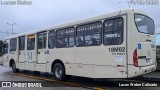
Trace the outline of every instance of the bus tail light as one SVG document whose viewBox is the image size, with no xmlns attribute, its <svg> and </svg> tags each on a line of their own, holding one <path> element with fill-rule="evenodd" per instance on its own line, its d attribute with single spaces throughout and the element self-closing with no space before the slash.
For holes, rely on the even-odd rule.
<svg viewBox="0 0 160 90">
<path fill-rule="evenodd" d="M 137 49 L 135 49 L 133 55 L 133 65 L 136 67 L 138 67 L 138 62 L 137 53 Z"/>
</svg>

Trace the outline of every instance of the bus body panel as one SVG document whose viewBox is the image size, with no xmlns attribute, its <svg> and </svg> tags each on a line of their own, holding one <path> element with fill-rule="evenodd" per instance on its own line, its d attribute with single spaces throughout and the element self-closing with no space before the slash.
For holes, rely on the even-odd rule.
<svg viewBox="0 0 160 90">
<path fill-rule="evenodd" d="M 127 78 L 127 68 L 125 67 L 121 67 L 107 66 L 95 65 L 94 68 L 94 77 L 92 78 Z"/>
<path fill-rule="evenodd" d="M 122 17 L 123 19 L 123 43 L 119 45 L 103 45 L 99 46 L 83 47 L 76 47 L 76 63 L 78 63 L 78 75 L 81 76 L 96 78 L 100 76 L 96 76 L 99 75 L 103 78 L 107 77 L 108 78 L 115 78 L 113 77 L 121 78 L 123 75 L 123 78 L 127 78 L 127 63 L 126 54 L 127 56 L 126 49 L 126 26 L 127 16 L 125 15 L 123 15 L 119 17 Z M 113 74 L 108 74 L 111 73 Z"/>
<path fill-rule="evenodd" d="M 138 42 L 138 43 L 137 47 L 138 45 L 140 46 L 136 48 L 138 48 L 138 60 L 139 58 L 138 62 L 139 66 L 147 66 L 153 64 L 157 63 L 156 62 L 155 54 L 156 56 L 155 49 L 155 43 L 147 42 Z M 153 49 L 152 47 L 153 45 Z"/>
<path fill-rule="evenodd" d="M 35 68 L 35 61 L 36 61 L 35 57 L 36 59 L 35 55 L 36 57 L 35 52 L 37 51 L 33 50 L 30 50 L 26 52 L 27 58 L 26 57 L 26 61 L 25 65 L 27 69 L 28 67 L 28 70 L 33 70 L 34 72 Z"/>
<path fill-rule="evenodd" d="M 152 72 L 156 70 L 156 64 L 152 64 L 154 65 L 151 65 L 143 67 L 136 67 L 132 65 L 128 65 L 128 70 L 132 70 L 133 71 L 129 71 L 128 74 L 128 78 L 130 78 L 142 75 L 148 73 Z"/>
<path fill-rule="evenodd" d="M 63 48 L 65 49 L 58 48 L 50 50 L 49 51 L 50 53 L 48 55 L 49 60 L 51 60 L 51 62 L 54 62 L 54 60 L 61 60 L 64 64 L 66 70 L 66 74 L 71 75 L 75 75 L 78 73 L 76 72 L 72 72 L 72 70 L 73 70 L 77 71 L 76 67 L 72 67 L 74 66 L 75 63 L 76 65 L 75 56 L 75 48 L 73 47 L 69 48 Z M 71 72 L 73 73 L 70 73 Z"/>
</svg>

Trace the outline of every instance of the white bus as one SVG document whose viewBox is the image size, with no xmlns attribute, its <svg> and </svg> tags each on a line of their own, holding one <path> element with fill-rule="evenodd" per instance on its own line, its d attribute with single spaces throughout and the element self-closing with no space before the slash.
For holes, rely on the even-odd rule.
<svg viewBox="0 0 160 90">
<path fill-rule="evenodd" d="M 5 38 L 4 42 L 3 51 L 3 65 L 6 67 L 11 67 L 14 73 L 20 69 L 27 70 L 44 72 L 48 72 L 53 74 L 54 79 L 59 80 L 64 80 L 67 75 L 71 75 L 84 77 L 95 78 L 129 78 L 145 74 L 156 70 L 157 63 L 156 62 L 156 53 L 155 38 L 154 34 L 155 30 L 154 21 L 145 12 L 138 10 L 130 9 L 126 9 L 106 14 L 97 16 L 64 24 L 58 25 L 52 27 L 46 28 L 32 32 L 16 35 Z"/>
</svg>

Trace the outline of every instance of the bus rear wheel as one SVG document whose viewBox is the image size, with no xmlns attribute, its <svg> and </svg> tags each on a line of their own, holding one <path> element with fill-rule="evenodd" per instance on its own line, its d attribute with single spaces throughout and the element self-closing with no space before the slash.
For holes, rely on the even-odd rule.
<svg viewBox="0 0 160 90">
<path fill-rule="evenodd" d="M 12 67 L 11 65 L 12 69 L 12 70 L 14 73 L 19 72 L 19 69 L 16 68 L 16 66 L 15 62 L 12 62 Z"/>
<path fill-rule="evenodd" d="M 65 74 L 65 69 L 61 63 L 56 63 L 53 67 L 53 78 L 56 80 L 60 81 L 64 80 Z"/>
</svg>

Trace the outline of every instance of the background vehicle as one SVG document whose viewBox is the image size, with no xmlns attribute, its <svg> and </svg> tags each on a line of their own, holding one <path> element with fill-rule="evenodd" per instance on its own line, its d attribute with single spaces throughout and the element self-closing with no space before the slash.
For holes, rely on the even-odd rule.
<svg viewBox="0 0 160 90">
<path fill-rule="evenodd" d="M 3 52 L 2 54 L 3 45 L 3 41 L 0 40 L 0 64 L 1 66 L 3 62 L 2 58 Z"/>
<path fill-rule="evenodd" d="M 157 65 L 157 69 L 159 72 L 160 68 L 160 34 L 155 34 L 156 38 L 156 55 Z"/>
<path fill-rule="evenodd" d="M 154 22 L 145 12 L 137 10 L 129 9 L 114 12 L 85 19 L 77 21 L 59 25 L 35 31 L 8 37 L 4 40 L 3 53 L 3 65 L 7 67 L 12 67 L 12 70 L 15 72 L 19 71 L 19 69 L 23 69 L 35 71 L 48 72 L 52 72 L 55 79 L 58 80 L 63 80 L 66 75 L 72 75 L 93 78 L 129 78 L 141 75 L 156 70 L 156 51 L 154 31 L 155 31 Z"/>
<path fill-rule="evenodd" d="M 158 45 L 156 50 L 157 50 L 156 54 L 157 60 L 157 70 L 160 70 L 160 46 Z"/>
</svg>

